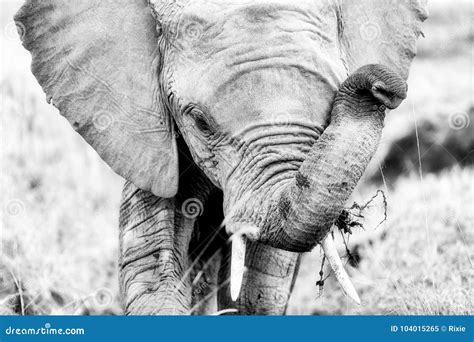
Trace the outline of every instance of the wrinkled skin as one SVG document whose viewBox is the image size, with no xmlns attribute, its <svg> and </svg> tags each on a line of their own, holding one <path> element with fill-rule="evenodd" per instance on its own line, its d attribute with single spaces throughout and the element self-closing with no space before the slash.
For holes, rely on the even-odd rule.
<svg viewBox="0 0 474 342">
<path fill-rule="evenodd" d="M 336 43 L 330 43 L 323 49 L 319 43 L 322 38 L 322 24 L 307 19 L 312 15 L 322 17 L 323 22 L 332 19 L 318 15 L 319 9 L 312 3 L 268 5 L 237 5 L 231 8 L 216 2 L 195 2 L 186 7 L 176 30 L 176 38 L 171 41 L 167 40 L 166 26 L 163 35 L 165 55 L 170 55 L 177 60 L 161 74 L 166 85 L 174 81 L 166 93 L 173 94 L 172 104 L 176 121 L 197 163 L 211 180 L 224 191 L 224 209 L 226 217 L 232 209 L 235 213 L 235 219 L 248 218 L 259 214 L 250 212 L 252 207 L 261 207 L 264 198 L 271 197 L 295 177 L 295 173 L 326 124 L 338 86 L 345 77 L 342 62 L 332 61 L 327 57 L 336 52 Z M 332 32 L 324 32 L 330 39 L 336 36 L 335 27 Z"/>
<path fill-rule="evenodd" d="M 332 27 L 332 32 L 322 32 L 326 23 L 334 18 L 318 15 L 320 9 L 312 3 L 268 5 L 237 4 L 230 7 L 217 1 L 195 1 L 185 7 L 178 23 L 174 21 L 162 27 L 163 33 L 160 45 L 164 58 L 164 68 L 161 75 L 163 84 L 170 85 L 165 91 L 178 127 L 190 149 L 193 159 L 215 186 L 223 190 L 223 214 L 231 219 L 226 229 L 239 228 L 238 222 L 262 222 L 281 192 L 293 179 L 305 157 L 327 124 L 333 100 L 339 85 L 346 76 L 342 62 L 327 58 L 336 53 L 336 26 Z M 298 254 L 281 251 L 257 243 L 248 250 L 252 254 L 247 263 L 248 270 L 237 308 L 243 313 L 264 313 L 283 314 L 287 304 L 299 258 Z M 228 297 L 229 268 L 224 266 L 220 274 L 221 282 L 225 284 L 220 292 L 219 309 L 236 307 Z M 324 34 L 332 40 L 322 49 L 320 42 Z M 190 305 L 179 300 L 180 313 Z M 322 18 L 322 24 L 308 19 L 311 15 Z"/>
<path fill-rule="evenodd" d="M 227 230 L 234 234 L 244 224 L 249 222 L 258 227 L 270 218 L 268 214 L 279 210 L 280 194 L 293 183 L 302 163 L 328 123 L 334 97 L 338 87 L 346 77 L 342 61 L 328 58 L 336 53 L 336 25 L 329 31 L 327 22 L 334 19 L 312 3 L 257 5 L 242 4 L 231 7 L 216 1 L 203 3 L 198 1 L 190 4 L 184 9 L 179 21 L 162 27 L 163 34 L 160 46 L 165 57 L 165 67 L 161 76 L 164 84 L 170 85 L 165 91 L 178 127 L 190 149 L 193 159 L 215 186 L 223 190 L 223 207 Z M 247 264 L 247 275 L 237 308 L 242 313 L 284 313 L 299 260 L 297 253 L 284 252 L 257 243 L 250 248 Z M 228 297 L 226 282 L 229 278 L 229 267 L 222 267 L 220 278 L 224 286 L 219 297 L 220 309 L 236 307 Z M 379 101 L 369 101 L 363 111 L 367 111 Z M 311 16 L 322 18 L 321 22 L 308 20 Z M 229 265 L 229 250 L 224 258 Z M 328 40 L 325 45 L 320 45 L 325 36 Z"/>
<path fill-rule="evenodd" d="M 361 6 L 359 2 L 309 1 L 288 2 L 281 0 L 251 2 L 243 1 L 192 0 L 181 3 L 151 0 L 151 9 L 157 24 L 157 56 L 153 61 L 160 89 L 152 89 L 154 109 L 165 109 L 175 141 L 167 137 L 150 158 L 146 144 L 133 150 L 133 143 L 146 137 L 130 133 L 117 144 L 119 158 L 115 156 L 113 131 L 89 132 L 91 125 L 73 117 L 80 108 L 67 112 L 76 103 L 68 98 L 75 88 L 59 97 L 46 62 L 40 59 L 49 50 L 37 51 L 33 71 L 45 90 L 76 129 L 117 172 L 129 180 L 124 189 L 120 217 L 120 280 L 125 312 L 131 314 L 207 314 L 220 310 L 232 309 L 239 314 L 284 314 L 299 265 L 300 253 L 309 251 L 324 239 L 377 148 L 386 108 L 395 109 L 406 96 L 406 78 L 423 14 L 410 0 L 395 9 L 364 0 Z M 236 300 L 231 300 L 229 284 L 231 246 L 228 236 L 242 233 L 248 238 L 242 287 Z M 28 36 L 30 22 L 28 7 L 17 18 L 27 29 L 24 45 L 34 55 L 41 43 Z M 376 21 L 382 43 L 369 40 L 360 32 L 367 18 Z M 75 65 L 90 62 L 70 55 L 68 71 L 84 70 Z M 158 170 L 143 170 L 153 163 L 160 163 Z M 113 143 L 103 144 L 100 133 Z M 197 211 L 189 206 L 190 199 L 197 205 Z M 57 78 L 69 85 L 59 71 Z M 133 159 L 138 152 L 142 154 L 141 159 Z M 154 126 L 150 133 L 161 132 Z M 144 169 L 134 170 L 135 163 Z M 71 53 L 66 43 L 65 54 Z M 178 177 L 174 166 L 179 165 Z"/>
</svg>

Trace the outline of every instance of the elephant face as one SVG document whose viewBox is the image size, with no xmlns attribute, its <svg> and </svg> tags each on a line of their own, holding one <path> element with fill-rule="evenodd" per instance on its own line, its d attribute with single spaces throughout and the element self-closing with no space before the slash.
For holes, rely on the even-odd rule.
<svg viewBox="0 0 474 342">
<path fill-rule="evenodd" d="M 224 207 L 228 231 L 234 233 L 244 226 L 251 227 L 253 237 L 258 237 L 264 223 L 270 220 L 273 227 L 280 224 L 281 219 L 268 213 L 283 210 L 302 164 L 328 123 L 336 92 L 348 73 L 365 64 L 382 61 L 406 77 L 402 55 L 399 60 L 387 60 L 398 53 L 389 45 L 380 48 L 381 42 L 368 42 L 362 31 L 364 22 L 351 11 L 376 18 L 366 20 L 380 30 L 387 26 L 374 7 L 366 13 L 359 5 L 348 3 L 340 9 L 331 2 L 303 1 L 292 3 L 282 0 L 252 2 L 242 1 L 223 2 L 215 1 L 191 1 L 181 8 L 166 7 L 159 0 L 153 3 L 158 18 L 171 18 L 161 23 L 160 51 L 164 59 L 160 76 L 171 113 L 187 143 L 195 161 L 212 181 L 224 191 Z M 371 54 L 355 60 L 361 53 L 360 44 Z M 380 33 L 376 40 L 388 38 L 391 32 Z M 385 14 L 394 8 L 392 4 L 381 10 Z M 412 46 L 394 47 L 408 52 Z M 290 205 L 292 210 L 301 211 L 297 206 Z M 283 245 L 269 241 L 279 247 Z"/>
<path fill-rule="evenodd" d="M 235 203 L 245 198 L 257 199 L 269 191 L 275 191 L 294 176 L 305 156 L 326 125 L 336 91 L 346 74 L 342 60 L 330 57 L 338 54 L 337 35 L 337 15 L 327 12 L 327 4 L 311 2 L 288 3 L 283 0 L 253 4 L 243 1 L 235 1 L 231 5 L 219 2 L 193 1 L 181 12 L 179 19 L 163 25 L 162 42 L 165 65 L 161 76 L 164 84 L 168 85 L 165 96 L 172 99 L 171 108 L 177 123 L 191 150 L 195 160 L 216 185 L 224 189 L 228 210 L 235 209 Z"/>
<path fill-rule="evenodd" d="M 115 171 L 139 187 L 161 197 L 170 198 L 176 195 L 180 176 L 176 140 L 175 123 L 187 144 L 195 162 L 214 184 L 223 190 L 225 222 L 228 232 L 237 234 L 235 255 L 241 255 L 245 240 L 240 233 L 278 248 L 299 252 L 308 251 L 323 240 L 361 176 L 377 145 L 386 108 L 395 108 L 406 95 L 406 84 L 409 65 L 416 52 L 415 44 L 425 12 L 417 0 L 395 1 L 388 0 L 304 1 L 265 0 L 251 2 L 240 0 L 149 1 L 139 0 L 125 2 L 28 0 L 16 16 L 24 45 L 32 54 L 32 69 L 48 98 L 84 138 Z M 233 261 L 234 272 L 242 274 L 243 263 Z M 328 251 L 329 260 L 338 260 Z"/>
</svg>

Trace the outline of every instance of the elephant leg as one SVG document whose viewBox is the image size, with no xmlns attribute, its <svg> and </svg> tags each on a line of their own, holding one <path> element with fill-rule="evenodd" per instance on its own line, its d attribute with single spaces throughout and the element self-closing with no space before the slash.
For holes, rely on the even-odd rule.
<svg viewBox="0 0 474 342">
<path fill-rule="evenodd" d="M 236 302 L 232 301 L 230 295 L 230 288 L 228 280 L 230 276 L 230 247 L 227 246 L 223 262 L 219 276 L 221 284 L 225 284 L 219 294 L 219 310 L 234 308 L 238 310 L 240 315 L 284 315 L 285 313 L 298 270 L 301 257 L 301 254 L 286 251 L 278 249 L 256 242 L 249 242 L 247 249 L 245 263 L 246 269 L 240 294 Z"/>
<path fill-rule="evenodd" d="M 189 277 L 187 274 L 188 260 L 187 250 L 191 237 L 194 221 L 182 217 L 175 199 L 165 199 L 157 197 L 150 193 L 138 189 L 132 183 L 127 183 L 124 188 L 120 214 L 120 260 L 119 264 L 120 280 L 120 288 L 125 314 L 142 315 L 165 314 L 169 315 L 188 314 L 191 304 L 191 289 Z"/>
</svg>

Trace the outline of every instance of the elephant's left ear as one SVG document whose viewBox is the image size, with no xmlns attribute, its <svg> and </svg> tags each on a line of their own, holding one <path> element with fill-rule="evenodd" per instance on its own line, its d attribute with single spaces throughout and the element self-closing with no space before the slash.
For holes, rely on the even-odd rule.
<svg viewBox="0 0 474 342">
<path fill-rule="evenodd" d="M 342 0 L 338 5 L 340 41 L 342 46 L 342 57 L 348 68 L 349 75 L 365 64 L 383 64 L 398 72 L 403 78 L 407 79 L 410 64 L 416 53 L 416 42 L 421 32 L 421 24 L 427 17 L 426 1 L 422 0 Z"/>
<path fill-rule="evenodd" d="M 24 46 L 32 54 L 32 71 L 45 92 L 48 100 L 66 117 L 74 129 L 90 144 L 113 170 L 139 187 L 161 197 L 174 197 L 178 187 L 178 156 L 172 121 L 161 98 L 160 71 L 162 60 L 159 47 L 159 35 L 156 29 L 157 25 L 146 0 L 107 1 L 101 0 L 28 0 L 14 17 Z"/>
</svg>

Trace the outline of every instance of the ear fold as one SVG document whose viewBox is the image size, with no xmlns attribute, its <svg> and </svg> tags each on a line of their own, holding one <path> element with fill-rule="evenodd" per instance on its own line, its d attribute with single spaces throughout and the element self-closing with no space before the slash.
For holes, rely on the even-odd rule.
<svg viewBox="0 0 474 342">
<path fill-rule="evenodd" d="M 73 1 L 55 0 L 28 0 L 15 17 L 24 45 L 32 53 L 32 70 L 47 96 L 48 101 L 52 102 L 82 136 L 116 172 L 141 188 L 162 197 L 171 197 L 175 195 L 178 185 L 178 160 L 176 144 L 173 134 L 173 125 L 160 98 L 159 72 L 161 60 L 159 54 L 156 24 L 146 0 L 112 1 L 90 0 Z"/>
<path fill-rule="evenodd" d="M 420 26 L 427 17 L 426 3 L 422 0 L 344 0 L 339 2 L 340 30 L 343 58 L 347 65 L 350 74 L 363 65 L 377 63 L 385 65 L 398 72 L 403 78 L 407 79 L 410 64 L 416 53 L 416 41 L 421 33 Z"/>
</svg>

